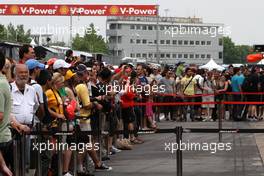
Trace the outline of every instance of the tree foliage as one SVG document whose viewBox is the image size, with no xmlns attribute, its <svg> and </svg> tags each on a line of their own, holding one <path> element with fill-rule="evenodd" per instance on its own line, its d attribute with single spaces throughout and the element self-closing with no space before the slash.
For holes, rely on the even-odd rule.
<svg viewBox="0 0 264 176">
<path fill-rule="evenodd" d="M 235 44 L 230 37 L 225 37 L 223 38 L 224 48 L 224 62 L 225 64 L 238 63 L 246 63 L 246 56 L 251 53 L 252 53 L 252 46 L 244 45 L 235 45 Z"/>
<path fill-rule="evenodd" d="M 74 37 L 72 45 L 73 49 L 83 51 L 94 53 L 106 53 L 108 50 L 107 44 L 106 43 L 101 35 L 97 35 L 97 33 L 93 24 L 90 24 L 90 27 L 88 28 L 87 29 L 83 37 L 82 37 L 78 34 Z"/>
<path fill-rule="evenodd" d="M 0 25 L 0 41 L 18 42 L 23 43 L 29 43 L 31 42 L 30 33 L 31 35 L 30 30 L 25 31 L 24 26 L 22 25 L 17 25 L 16 27 L 12 24 L 10 23 L 9 25 L 5 27 L 4 25 Z"/>
</svg>

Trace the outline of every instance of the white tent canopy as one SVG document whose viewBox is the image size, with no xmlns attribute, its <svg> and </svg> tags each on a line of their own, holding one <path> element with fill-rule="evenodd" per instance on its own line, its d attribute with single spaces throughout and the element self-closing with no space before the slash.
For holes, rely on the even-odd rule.
<svg viewBox="0 0 264 176">
<path fill-rule="evenodd" d="M 199 67 L 199 68 L 204 69 L 206 69 L 210 71 L 215 69 L 219 71 L 223 71 L 225 68 L 219 65 L 212 59 L 210 59 L 210 61 L 206 64 Z"/>
<path fill-rule="evenodd" d="M 261 60 L 261 61 L 256 64 L 258 65 L 264 65 L 264 59 Z"/>
</svg>

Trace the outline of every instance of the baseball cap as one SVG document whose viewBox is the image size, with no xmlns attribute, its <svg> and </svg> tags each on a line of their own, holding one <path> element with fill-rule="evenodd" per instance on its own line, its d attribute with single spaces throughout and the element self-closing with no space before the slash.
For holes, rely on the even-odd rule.
<svg viewBox="0 0 264 176">
<path fill-rule="evenodd" d="M 48 67 L 49 66 L 52 66 L 55 62 L 57 59 L 58 58 L 50 58 L 47 62 Z"/>
<path fill-rule="evenodd" d="M 55 61 L 53 65 L 53 69 L 55 70 L 61 68 L 70 68 L 71 66 L 71 64 L 68 64 L 65 60 L 59 59 Z"/>
<path fill-rule="evenodd" d="M 70 70 L 69 69 L 66 73 L 66 75 L 64 77 L 65 81 L 69 80 L 70 79 L 75 75 L 77 74 L 75 73 L 74 73 Z"/>
<path fill-rule="evenodd" d="M 76 73 L 78 74 L 82 74 L 87 71 L 87 67 L 83 64 L 78 64 L 80 65 L 76 66 Z"/>
<path fill-rule="evenodd" d="M 45 65 L 34 59 L 30 59 L 25 62 L 25 63 L 30 71 L 31 70 L 32 70 L 36 68 L 41 68 L 39 69 L 44 70 L 45 69 Z"/>
</svg>

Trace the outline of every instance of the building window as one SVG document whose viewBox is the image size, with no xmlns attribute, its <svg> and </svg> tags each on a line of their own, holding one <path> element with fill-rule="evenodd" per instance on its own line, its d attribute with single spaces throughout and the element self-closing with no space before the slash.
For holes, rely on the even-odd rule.
<svg viewBox="0 0 264 176">
<path fill-rule="evenodd" d="M 219 52 L 219 59 L 222 59 L 223 57 L 223 52 Z"/>
<path fill-rule="evenodd" d="M 147 30 L 147 26 L 145 25 L 143 25 L 142 28 L 142 30 Z"/>
<path fill-rule="evenodd" d="M 148 30 L 153 30 L 153 26 L 149 25 L 148 28 Z"/>
<path fill-rule="evenodd" d="M 222 46 L 223 44 L 223 39 L 221 38 L 219 38 L 219 45 Z"/>
<path fill-rule="evenodd" d="M 135 29 L 135 25 L 130 25 L 130 29 L 133 30 Z"/>
<path fill-rule="evenodd" d="M 188 43 L 188 40 L 185 40 L 184 43 L 184 45 L 188 45 L 189 41 Z"/>
<path fill-rule="evenodd" d="M 201 54 L 201 58 L 204 59 L 205 58 L 205 54 Z"/>
<path fill-rule="evenodd" d="M 188 54 L 184 54 L 184 58 L 187 59 L 188 58 Z"/>
<path fill-rule="evenodd" d="M 181 41 L 180 39 L 178 42 L 178 45 L 182 45 L 183 43 L 182 39 Z"/>
<path fill-rule="evenodd" d="M 132 44 L 136 41 L 134 39 L 130 39 L 130 43 Z"/>
<path fill-rule="evenodd" d="M 164 40 L 160 40 L 160 44 L 165 44 L 165 41 Z"/>
<path fill-rule="evenodd" d="M 147 58 L 147 54 L 145 53 L 143 53 L 142 56 L 143 58 Z"/>
<path fill-rule="evenodd" d="M 110 27 L 108 28 L 112 29 L 116 29 L 116 25 L 118 24 L 110 24 Z"/>
<path fill-rule="evenodd" d="M 141 56 L 140 52 L 139 54 L 138 52 L 136 55 L 137 58 L 140 58 Z"/>
<path fill-rule="evenodd" d="M 190 56 L 190 59 L 193 59 L 194 58 L 194 54 L 190 54 L 189 58 Z"/>
<path fill-rule="evenodd" d="M 200 41 L 196 41 L 195 43 L 196 45 L 200 45 Z"/>
<path fill-rule="evenodd" d="M 164 58 L 165 56 L 165 54 L 163 52 L 160 56 L 162 57 L 160 58 Z"/>
<path fill-rule="evenodd" d="M 166 44 L 169 45 L 170 45 L 170 40 L 166 40 Z"/>
<path fill-rule="evenodd" d="M 177 40 L 173 40 L 173 45 L 177 45 Z"/>
<path fill-rule="evenodd" d="M 151 53 L 149 53 L 149 58 L 152 58 L 153 56 L 153 54 Z"/>
<path fill-rule="evenodd" d="M 201 41 L 201 45 L 205 45 L 205 41 Z"/>
<path fill-rule="evenodd" d="M 173 59 L 174 58 L 177 58 L 177 54 L 172 54 Z"/>
<path fill-rule="evenodd" d="M 141 28 L 141 26 L 140 25 L 136 25 L 136 30 L 140 30 Z"/>
<path fill-rule="evenodd" d="M 146 38 L 145 40 L 144 38 L 142 41 L 143 44 L 146 44 L 147 42 Z"/>
<path fill-rule="evenodd" d="M 115 36 L 110 36 L 109 38 L 109 42 L 112 43 L 117 43 L 117 37 Z"/>
<path fill-rule="evenodd" d="M 208 55 L 206 56 L 208 59 L 212 57 L 211 56 L 210 54 L 206 54 Z"/>
<path fill-rule="evenodd" d="M 164 30 L 164 26 L 160 26 L 160 30 Z"/>
<path fill-rule="evenodd" d="M 199 54 L 195 54 L 195 58 L 200 58 L 200 55 Z"/>
<path fill-rule="evenodd" d="M 118 36 L 118 43 L 122 43 L 122 36 Z"/>
<path fill-rule="evenodd" d="M 140 44 L 141 42 L 140 38 L 139 40 L 138 38 L 136 41 L 137 44 Z"/>
<path fill-rule="evenodd" d="M 178 58 L 182 58 L 182 54 L 178 54 Z"/>
<path fill-rule="evenodd" d="M 130 57 L 135 57 L 135 55 L 136 54 L 132 53 L 131 52 Z"/>
<path fill-rule="evenodd" d="M 122 25 L 121 24 L 117 24 L 118 29 L 121 29 L 122 27 Z"/>
<path fill-rule="evenodd" d="M 190 45 L 194 45 L 194 41 L 190 41 Z"/>
<path fill-rule="evenodd" d="M 154 44 L 157 44 L 157 40 L 154 40 Z"/>
<path fill-rule="evenodd" d="M 211 41 L 207 41 L 207 45 L 211 45 Z"/>
<path fill-rule="evenodd" d="M 170 54 L 166 54 L 166 58 L 170 58 Z"/>
<path fill-rule="evenodd" d="M 118 50 L 117 52 L 117 56 L 122 56 L 122 50 Z"/>
</svg>

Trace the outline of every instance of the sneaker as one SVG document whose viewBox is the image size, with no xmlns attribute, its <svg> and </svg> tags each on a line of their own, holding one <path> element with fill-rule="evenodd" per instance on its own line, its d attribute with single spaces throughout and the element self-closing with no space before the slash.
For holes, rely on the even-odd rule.
<svg viewBox="0 0 264 176">
<path fill-rule="evenodd" d="M 117 140 L 117 148 L 123 150 L 132 150 L 132 145 L 130 145 L 124 140 Z"/>
<path fill-rule="evenodd" d="M 110 150 L 109 155 L 115 155 L 117 153 L 115 151 L 111 151 Z"/>
<path fill-rule="evenodd" d="M 95 167 L 95 171 L 111 171 L 112 169 L 112 167 L 110 167 L 102 163 L 101 166 L 97 167 Z"/>
<path fill-rule="evenodd" d="M 116 147 L 112 146 L 111 148 L 111 152 L 115 151 L 113 152 L 117 153 L 120 153 L 122 150 L 117 149 Z"/>
<path fill-rule="evenodd" d="M 74 176 L 68 172 L 63 175 L 64 176 Z"/>
</svg>

